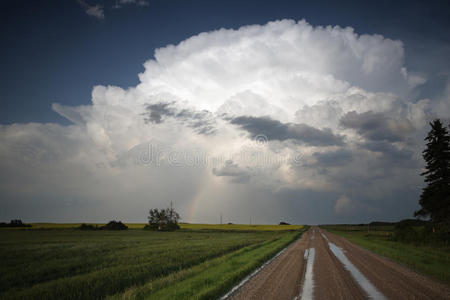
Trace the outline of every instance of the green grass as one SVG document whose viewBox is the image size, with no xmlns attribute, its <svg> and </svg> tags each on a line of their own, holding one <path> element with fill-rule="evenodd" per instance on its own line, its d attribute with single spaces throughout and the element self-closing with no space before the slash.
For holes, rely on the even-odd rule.
<svg viewBox="0 0 450 300">
<path fill-rule="evenodd" d="M 217 258 L 249 249 L 257 248 L 272 242 L 281 243 L 299 232 L 284 231 L 242 230 L 231 231 L 215 230 L 199 230 L 190 230 L 186 229 L 175 232 L 151 232 L 142 230 L 112 231 L 85 231 L 69 229 L 59 226 L 60 230 L 0 230 L 0 299 L 96 299 L 123 292 L 134 286 L 139 286 L 189 270 L 195 266 L 211 262 Z M 47 225 L 46 229 L 54 229 L 58 227 Z M 258 264 L 260 260 L 256 259 L 252 262 Z"/>
<path fill-rule="evenodd" d="M 276 239 L 264 242 L 260 244 L 252 245 L 226 255 L 208 261 L 193 267 L 147 283 L 141 286 L 129 289 L 123 293 L 111 297 L 110 300 L 129 299 L 210 299 L 217 298 L 224 294 L 243 278 L 283 248 L 301 234 L 300 232 L 293 232 Z"/>
<path fill-rule="evenodd" d="M 389 230 L 383 230 L 380 228 L 371 228 L 369 234 L 366 228 L 358 230 L 355 227 L 349 228 L 345 226 L 320 226 L 328 230 L 333 233 L 341 235 L 354 243 L 373 252 L 391 259 L 418 272 L 429 276 L 445 283 L 450 284 L 450 247 L 438 247 L 430 245 L 417 245 L 395 241 L 389 238 L 393 228 L 386 228 Z"/>
</svg>

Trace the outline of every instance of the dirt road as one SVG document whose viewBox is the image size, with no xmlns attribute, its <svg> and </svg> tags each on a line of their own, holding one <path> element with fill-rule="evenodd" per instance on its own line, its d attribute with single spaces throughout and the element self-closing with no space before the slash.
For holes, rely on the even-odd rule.
<svg viewBox="0 0 450 300">
<path fill-rule="evenodd" d="M 294 243 L 282 254 L 253 277 L 235 293 L 229 299 L 320 299 L 431 299 L 450 299 L 450 287 L 420 275 L 389 260 L 372 253 L 342 238 L 317 227 L 312 227 L 298 240 Z"/>
</svg>

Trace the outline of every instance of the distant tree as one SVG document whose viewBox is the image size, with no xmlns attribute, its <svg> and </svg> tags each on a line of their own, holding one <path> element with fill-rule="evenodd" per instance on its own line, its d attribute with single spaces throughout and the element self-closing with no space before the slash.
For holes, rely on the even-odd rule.
<svg viewBox="0 0 450 300">
<path fill-rule="evenodd" d="M 160 209 L 150 209 L 148 218 L 149 224 L 144 228 L 146 229 L 164 231 L 170 231 L 174 230 L 179 229 L 178 221 L 180 220 L 180 217 L 173 207 L 171 202 L 171 206 L 169 208 L 158 210 Z"/>
<path fill-rule="evenodd" d="M 10 221 L 10 225 L 13 227 L 20 227 L 24 225 L 22 221 L 19 219 L 14 219 Z"/>
<path fill-rule="evenodd" d="M 421 175 L 425 177 L 425 181 L 428 185 L 424 188 L 419 201 L 422 208 L 414 213 L 416 217 L 429 217 L 433 223 L 450 223 L 450 137 L 448 132 L 439 119 L 430 122 L 431 127 L 430 131 L 425 139 L 427 141 L 426 148 L 423 152 L 423 157 L 426 163 L 425 170 Z"/>
<path fill-rule="evenodd" d="M 27 224 L 23 223 L 20 219 L 14 219 L 9 222 L 11 223 L 0 223 L 0 227 L 33 227 L 29 224 Z"/>
</svg>

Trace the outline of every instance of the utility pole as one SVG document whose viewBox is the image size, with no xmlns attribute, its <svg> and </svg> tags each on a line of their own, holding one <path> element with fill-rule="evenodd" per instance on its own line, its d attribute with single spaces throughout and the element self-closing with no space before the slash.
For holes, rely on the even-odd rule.
<svg viewBox="0 0 450 300">
<path fill-rule="evenodd" d="M 222 226 L 222 213 L 220 213 L 220 223 Z"/>
</svg>

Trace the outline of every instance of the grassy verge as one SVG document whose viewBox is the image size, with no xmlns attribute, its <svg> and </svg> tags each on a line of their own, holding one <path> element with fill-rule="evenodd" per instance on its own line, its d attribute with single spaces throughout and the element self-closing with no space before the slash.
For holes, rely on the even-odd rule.
<svg viewBox="0 0 450 300">
<path fill-rule="evenodd" d="M 389 238 L 389 231 L 377 230 L 371 229 L 370 234 L 365 231 L 351 230 L 345 230 L 345 228 L 331 227 L 323 226 L 323 228 L 328 230 L 333 233 L 343 236 L 354 243 L 373 252 L 391 259 L 418 272 L 429 276 L 445 283 L 450 284 L 450 248 L 446 247 L 439 247 L 427 245 L 417 245 L 395 241 Z"/>
<path fill-rule="evenodd" d="M 297 238 L 302 233 L 298 232 L 292 232 L 273 240 L 250 246 L 244 248 L 198 265 L 193 267 L 147 283 L 141 286 L 131 288 L 124 293 L 113 296 L 109 300 L 130 299 L 212 299 L 217 298 L 224 294 L 247 275 Z"/>
</svg>

